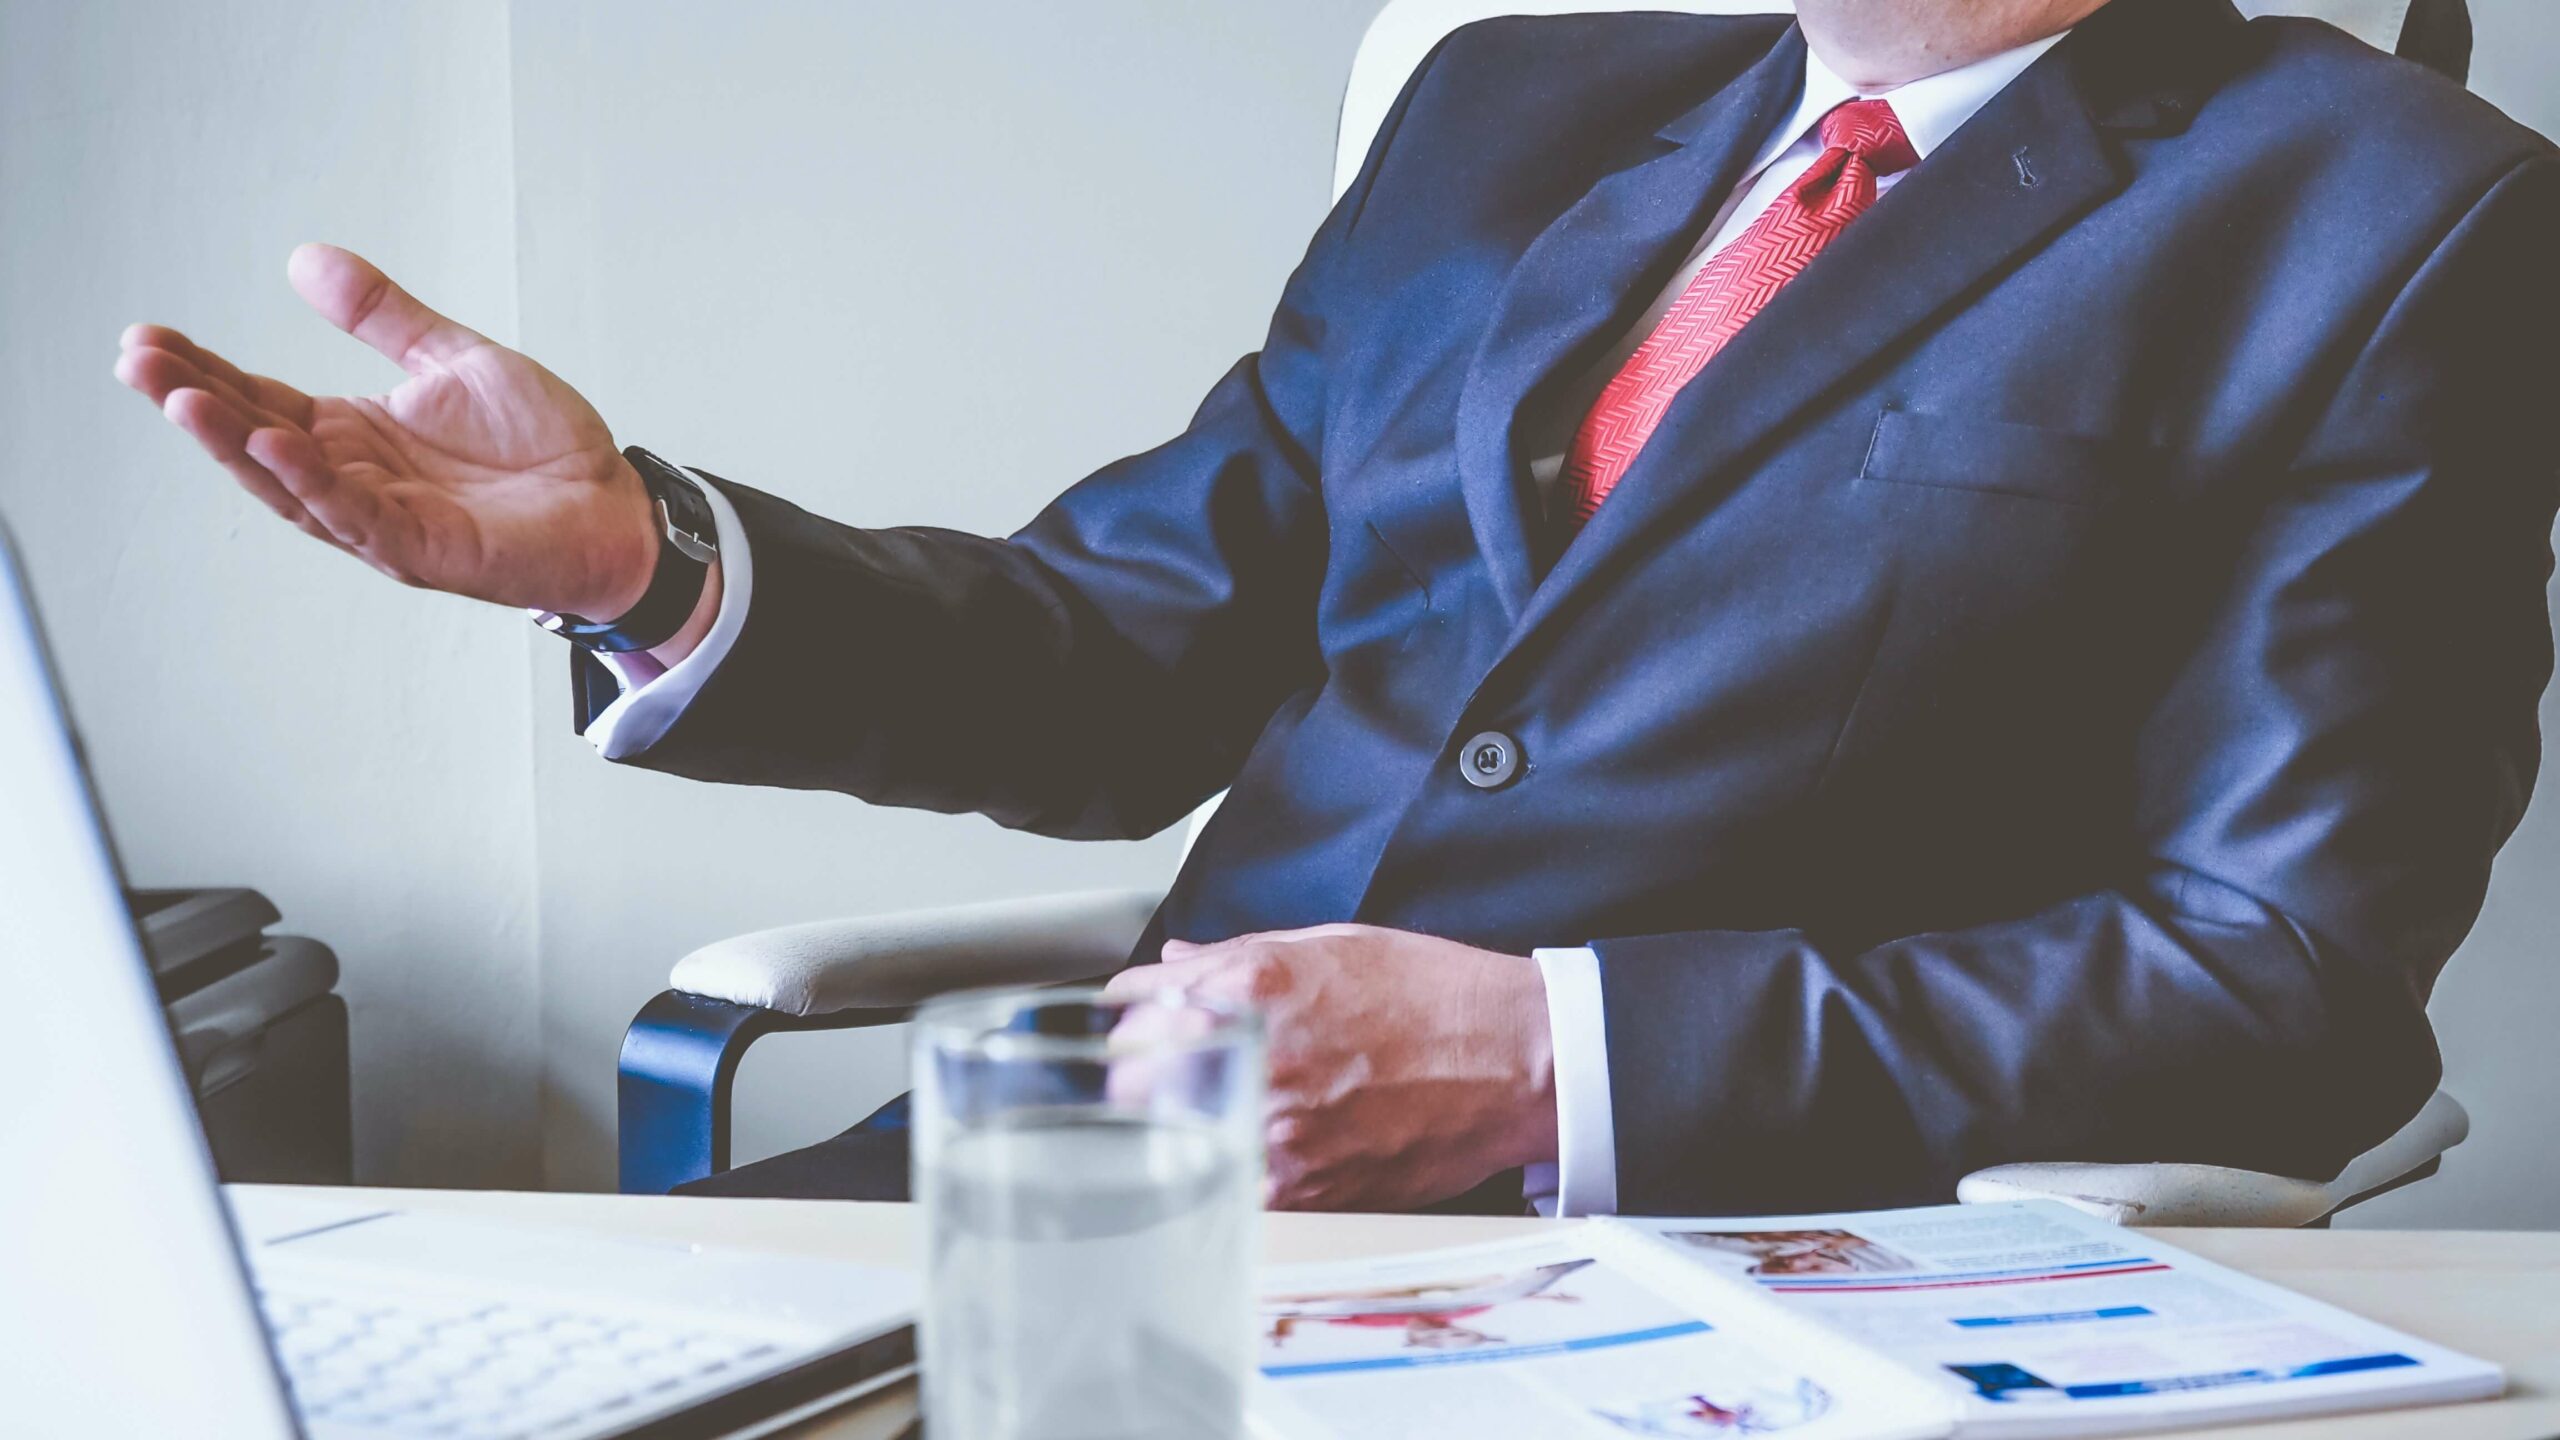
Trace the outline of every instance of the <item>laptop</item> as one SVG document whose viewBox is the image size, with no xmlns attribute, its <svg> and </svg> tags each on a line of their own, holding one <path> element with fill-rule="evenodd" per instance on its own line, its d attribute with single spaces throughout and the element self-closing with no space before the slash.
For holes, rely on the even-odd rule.
<svg viewBox="0 0 2560 1440">
<path fill-rule="evenodd" d="M 603 1237 L 577 1231 L 389 1209 L 332 1191 L 239 1190 L 226 1202 L 126 899 L 120 876 L 12 548 L 0 531 L 0 1434 L 328 1440 L 545 1440 L 766 1434 L 911 1373 L 916 1280 L 902 1271 Z"/>
</svg>

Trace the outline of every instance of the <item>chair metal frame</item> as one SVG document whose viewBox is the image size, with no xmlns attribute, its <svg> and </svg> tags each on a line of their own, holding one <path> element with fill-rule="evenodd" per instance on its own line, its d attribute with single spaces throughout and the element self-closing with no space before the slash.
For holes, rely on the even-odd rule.
<svg viewBox="0 0 2560 1440">
<path fill-rule="evenodd" d="M 871 1028 L 901 1023 L 912 1016 L 909 1010 L 850 1010 L 810 1017 L 671 989 L 652 998 L 633 1019 L 621 1046 L 617 1093 L 619 1188 L 625 1194 L 667 1194 L 678 1186 L 731 1168 L 734 1082 L 745 1053 L 759 1039 L 775 1033 Z"/>
</svg>

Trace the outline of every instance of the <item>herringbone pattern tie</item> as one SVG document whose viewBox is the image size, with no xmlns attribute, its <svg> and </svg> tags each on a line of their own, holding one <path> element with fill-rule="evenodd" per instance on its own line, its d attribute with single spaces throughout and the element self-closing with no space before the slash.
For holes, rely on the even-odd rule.
<svg viewBox="0 0 2560 1440">
<path fill-rule="evenodd" d="M 1878 197 L 1878 179 L 1911 168 L 1919 159 L 1889 105 L 1879 99 L 1842 104 L 1819 122 L 1824 152 L 1747 230 L 1707 263 L 1649 336 L 1606 387 L 1577 433 L 1561 477 L 1573 507 L 1572 529 L 1586 523 L 1630 468 L 1680 392 L 1757 313 Z"/>
</svg>

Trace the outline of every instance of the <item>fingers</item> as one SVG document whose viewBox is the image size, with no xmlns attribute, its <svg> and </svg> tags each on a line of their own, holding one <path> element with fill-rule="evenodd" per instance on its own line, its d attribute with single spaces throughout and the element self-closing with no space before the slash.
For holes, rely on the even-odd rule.
<svg viewBox="0 0 2560 1440">
<path fill-rule="evenodd" d="M 232 401 L 205 390 L 188 388 L 173 391 L 162 408 L 171 420 L 190 435 L 256 499 L 312 537 L 360 557 L 397 579 L 415 581 L 383 544 L 388 510 L 370 488 L 342 476 L 320 453 L 310 435 L 296 428 L 258 425 Z"/>
<path fill-rule="evenodd" d="M 481 336 L 425 306 L 364 259 L 332 245 L 307 244 L 295 249 L 288 263 L 288 277 L 295 290 L 330 323 L 361 340 L 414 375 L 436 367 L 485 342 Z"/>
<path fill-rule="evenodd" d="M 1179 1104 L 1186 1095 L 1194 1095 L 1202 1078 L 1198 1047 L 1216 1031 L 1221 1021 L 1211 1012 L 1178 1003 L 1160 1004 L 1132 1003 L 1115 1024 L 1108 1037 L 1109 1060 L 1106 1075 L 1106 1096 L 1115 1106 L 1146 1108 L 1161 1100 Z"/>
<path fill-rule="evenodd" d="M 258 433 L 239 407 L 205 390 L 181 388 L 170 393 L 163 402 L 164 413 L 230 473 L 241 487 L 278 515 L 318 539 L 345 548 L 249 450 L 249 441 Z"/>
<path fill-rule="evenodd" d="M 182 389 L 201 390 L 224 400 L 258 424 L 297 425 L 303 423 L 257 403 L 235 385 L 220 378 L 196 362 L 173 351 L 157 348 L 130 348 L 120 354 L 114 369 L 118 380 L 164 408 L 169 396 Z"/>
<path fill-rule="evenodd" d="M 1186 989 L 1206 974 L 1210 963 L 1204 960 L 1177 960 L 1169 955 L 1166 963 L 1134 966 L 1112 977 L 1105 986 L 1105 997 L 1118 1002 L 1132 1002 Z"/>
<path fill-rule="evenodd" d="M 115 373 L 120 381 L 153 400 L 170 420 L 184 430 L 254 498 L 309 535 L 364 559 L 397 578 L 416 583 L 386 541 L 401 519 L 372 487 L 345 475 L 325 458 L 307 428 L 317 413 L 313 399 L 284 383 L 247 373 L 168 327 L 136 324 L 124 332 Z"/>
<path fill-rule="evenodd" d="M 396 533 L 403 519 L 373 488 L 329 463 L 309 434 L 296 429 L 263 428 L 245 438 L 248 457 L 277 480 L 334 541 L 403 583 L 417 584 Z"/>
<path fill-rule="evenodd" d="M 1310 941 L 1345 938 L 1369 928 L 1354 924 L 1338 922 L 1295 930 L 1245 933 L 1218 942 L 1202 943 L 1173 939 L 1165 941 L 1160 954 L 1168 962 L 1178 959 L 1205 959 L 1231 954 L 1250 946 L 1286 945 Z"/>
<path fill-rule="evenodd" d="M 1232 955 L 1251 945 L 1285 941 L 1294 937 L 1288 931 L 1244 934 L 1213 942 L 1193 942 L 1175 939 L 1165 941 L 1160 954 L 1163 961 L 1169 963 L 1180 961 L 1209 962 Z"/>
<path fill-rule="evenodd" d="M 225 395 L 249 409 L 266 412 L 286 423 L 307 427 L 312 423 L 314 403 L 310 396 L 278 380 L 248 373 L 170 327 L 139 323 L 128 328 L 120 339 L 119 378 L 159 402 L 166 397 L 126 374 L 130 365 L 142 376 L 183 374 L 201 380 L 200 386 Z"/>
</svg>

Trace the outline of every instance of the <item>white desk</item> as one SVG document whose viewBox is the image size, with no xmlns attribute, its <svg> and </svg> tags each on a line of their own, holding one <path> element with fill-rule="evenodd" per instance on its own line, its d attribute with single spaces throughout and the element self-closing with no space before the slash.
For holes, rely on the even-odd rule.
<svg viewBox="0 0 2560 1440">
<path fill-rule="evenodd" d="M 2402 1436 L 2441 1440 L 2545 1440 L 2560 1433 L 2560 1234 L 2344 1231 L 2176 1231 L 2170 1237 L 2189 1250 L 2459 1350 L 2500 1362 L 2512 1376 L 2509 1395 L 2495 1402 L 2191 1433 L 2265 1440 L 2367 1440 Z M 682 1241 L 861 1261 L 914 1264 L 917 1235 L 909 1206 L 608 1196 L 410 1191 L 357 1192 L 387 1207 L 465 1212 Z M 1342 1258 L 1498 1238 L 1546 1223 L 1535 1220 L 1288 1215 L 1271 1217 L 1266 1232 L 1270 1257 L 1278 1261 Z M 912 1387 L 794 1428 L 789 1440 L 892 1440 L 914 1416 Z"/>
</svg>

